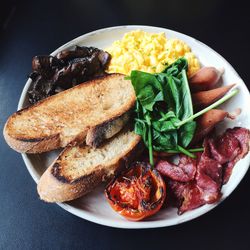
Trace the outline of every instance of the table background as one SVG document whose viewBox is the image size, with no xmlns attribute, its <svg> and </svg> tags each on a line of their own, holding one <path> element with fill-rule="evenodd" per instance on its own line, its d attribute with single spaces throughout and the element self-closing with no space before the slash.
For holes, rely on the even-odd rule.
<svg viewBox="0 0 250 250">
<path fill-rule="evenodd" d="M 182 1 L 174 0 L 170 1 L 128 0 L 117 1 L 113 0 L 95 1 L 66 0 L 56 1 L 5 1 L 1 1 L 0 14 L 0 124 L 1 131 L 8 116 L 16 110 L 18 100 L 31 68 L 31 60 L 34 55 L 41 54 L 47 54 L 66 42 L 87 32 L 106 27 L 127 24 L 137 24 L 158 26 L 175 30 L 197 38 L 213 48 L 229 61 L 248 85 L 250 81 L 249 66 L 249 57 L 250 21 L 247 1 L 234 1 L 218 0 L 202 1 L 196 0 Z M 143 230 L 126 230 L 109 228 L 86 221 L 69 214 L 58 206 L 44 203 L 39 200 L 36 191 L 36 186 L 25 167 L 20 155 L 7 147 L 1 134 L 0 154 L 0 249 L 155 249 L 159 247 L 170 249 L 250 249 L 250 243 L 250 207 L 249 196 L 250 176 L 249 172 L 230 197 L 214 210 L 203 216 L 187 223 L 167 228 Z"/>
</svg>

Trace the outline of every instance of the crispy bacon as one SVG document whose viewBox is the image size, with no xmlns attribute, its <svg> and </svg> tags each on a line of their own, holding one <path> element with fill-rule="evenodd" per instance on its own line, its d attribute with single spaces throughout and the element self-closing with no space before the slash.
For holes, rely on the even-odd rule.
<svg viewBox="0 0 250 250">
<path fill-rule="evenodd" d="M 209 146 L 214 159 L 215 159 L 224 166 L 223 184 L 227 183 L 231 175 L 234 165 L 248 153 L 249 149 L 249 145 L 250 137 L 249 130 L 242 128 L 237 127 L 233 129 L 228 129 L 224 134 L 216 139 L 210 139 L 209 142 Z"/>
<path fill-rule="evenodd" d="M 202 198 L 201 190 L 197 186 L 195 181 L 193 181 L 185 183 L 170 180 L 168 183 L 168 189 L 171 193 L 169 194 L 172 199 L 171 201 L 174 206 L 178 207 L 178 214 L 181 214 L 185 212 L 196 208 L 205 204 L 206 203 Z"/>
<path fill-rule="evenodd" d="M 198 153 L 196 161 L 185 156 L 180 156 L 180 160 L 178 166 L 167 161 L 160 161 L 156 167 L 161 173 L 169 178 L 168 184 L 171 197 L 172 197 L 174 205 L 178 206 L 178 213 L 180 214 L 206 204 L 214 203 L 220 199 L 221 195 L 221 186 L 226 183 L 230 177 L 234 165 L 247 154 L 249 150 L 250 134 L 248 129 L 240 128 L 236 127 L 236 128 L 226 130 L 226 132 L 217 138 L 206 138 L 204 141 L 204 151 L 202 154 Z"/>
<path fill-rule="evenodd" d="M 205 139 L 204 144 L 204 151 L 201 156 L 197 166 L 197 173 L 195 178 L 197 186 L 201 191 L 201 199 L 205 201 L 205 203 L 212 203 L 218 200 L 221 196 L 220 191 L 222 183 L 222 165 L 214 159 L 210 153 L 208 145 L 207 139 Z"/>
<path fill-rule="evenodd" d="M 214 159 L 218 162 L 222 164 L 223 164 L 232 160 L 239 154 L 240 150 L 240 145 L 238 139 L 228 133 L 223 134 L 225 135 L 218 137 L 220 138 L 213 139 L 215 138 L 208 139 L 209 148 Z"/>
<path fill-rule="evenodd" d="M 160 173 L 172 179 L 177 181 L 184 182 L 190 181 L 194 179 L 196 171 L 196 160 L 186 156 L 187 155 L 180 155 L 180 157 L 178 165 L 176 165 L 165 160 L 160 160 L 157 165 L 156 168 Z"/>
<path fill-rule="evenodd" d="M 235 156 L 235 158 L 225 164 L 224 170 L 223 183 L 224 184 L 226 184 L 228 181 L 230 177 L 234 166 L 240 159 L 244 158 L 249 151 L 250 133 L 250 131 L 249 130 L 244 128 L 237 127 L 233 129 L 228 129 L 227 132 L 233 136 L 238 139 L 240 149 L 239 153 Z"/>
<path fill-rule="evenodd" d="M 205 204 L 209 204 L 217 201 L 221 196 L 222 172 L 222 165 L 217 162 L 208 155 L 207 150 L 206 149 L 202 155 L 201 155 L 197 165 L 195 167 L 197 168 L 196 172 L 195 179 L 190 182 L 184 183 L 179 182 L 175 181 L 175 182 L 171 181 L 170 188 L 174 194 L 175 198 L 175 203 L 179 209 L 177 213 L 181 214 L 189 210 L 191 210 L 201 206 Z"/>
</svg>

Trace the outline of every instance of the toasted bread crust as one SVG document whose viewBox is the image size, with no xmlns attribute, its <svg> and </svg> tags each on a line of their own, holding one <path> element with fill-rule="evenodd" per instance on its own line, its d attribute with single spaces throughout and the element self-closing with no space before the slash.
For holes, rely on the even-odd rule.
<svg viewBox="0 0 250 250">
<path fill-rule="evenodd" d="M 86 138 L 86 144 L 95 148 L 99 146 L 105 139 L 109 139 L 110 138 L 119 132 L 129 120 L 130 116 L 130 111 L 127 112 L 122 115 L 117 117 L 115 117 L 101 124 L 99 124 L 89 129 Z"/>
<path fill-rule="evenodd" d="M 62 180 L 55 177 L 52 173 L 53 164 L 45 172 L 42 176 L 37 186 L 37 190 L 39 194 L 41 199 L 47 202 L 63 202 L 73 200 L 78 198 L 89 192 L 93 189 L 100 183 L 102 182 L 102 178 L 105 174 L 104 169 L 100 169 L 96 170 L 87 176 L 76 182 L 72 183 L 68 183 Z"/>
<path fill-rule="evenodd" d="M 123 75 L 119 74 L 112 74 L 107 76 L 100 78 L 78 85 L 73 88 L 69 89 L 58 94 L 47 98 L 31 106 L 18 111 L 11 116 L 10 116 L 5 125 L 3 134 L 6 141 L 10 147 L 19 152 L 24 153 L 38 153 L 45 152 L 59 148 L 64 147 L 69 144 L 76 145 L 80 144 L 87 138 L 87 143 L 92 146 L 97 146 L 104 140 L 117 133 L 124 126 L 128 119 L 126 113 L 134 106 L 135 100 L 135 96 L 131 89 L 130 83 L 124 83 L 129 89 L 129 96 L 125 100 L 125 102 L 117 105 L 112 111 L 105 113 L 104 117 L 93 119 L 89 122 L 88 116 L 95 113 L 99 110 L 99 98 L 92 89 L 101 88 L 105 81 L 113 82 L 115 81 L 119 82 L 113 84 L 119 86 L 120 82 L 125 81 Z M 92 111 L 89 111 L 87 102 L 91 97 L 87 96 L 85 103 L 84 100 L 85 110 L 81 109 L 81 104 L 75 104 L 74 96 L 79 99 L 79 92 L 84 94 L 86 91 L 93 94 L 93 97 L 96 101 L 97 108 Z M 80 119 L 79 124 L 75 124 L 79 121 L 75 118 L 73 125 L 69 122 L 71 117 L 64 113 L 63 115 L 64 107 L 61 107 L 65 96 L 67 97 L 65 106 L 71 105 L 67 111 L 69 111 L 72 105 L 72 116 L 80 114 L 80 118 L 84 119 L 83 121 Z M 31 117 L 36 124 L 27 128 L 19 133 L 17 128 L 15 127 L 18 122 L 28 123 L 27 120 Z M 36 120 L 37 114 L 41 111 L 46 114 L 43 126 L 44 126 L 47 134 L 42 134 L 41 124 Z M 49 115 L 46 113 L 46 109 L 51 107 L 51 104 L 55 105 L 57 109 Z M 61 130 L 68 129 L 68 125 L 70 129 L 77 130 L 71 134 L 67 135 Z M 55 122 L 49 117 L 57 118 L 59 122 Z M 113 127 L 111 135 L 108 134 L 110 127 Z M 62 124 L 62 128 L 58 128 L 58 124 Z M 37 133 L 32 130 L 36 126 Z M 85 112 L 86 109 L 86 116 L 84 117 L 82 112 Z M 113 102 L 120 102 L 119 101 L 114 98 Z M 46 118 L 51 119 L 47 122 Z M 106 94 L 110 91 L 104 91 Z M 123 90 L 117 89 L 118 92 Z M 22 125 L 18 127 L 22 129 Z M 110 87 L 106 84 L 108 89 Z"/>
<path fill-rule="evenodd" d="M 144 147 L 142 142 L 140 136 L 136 136 L 130 148 L 124 154 L 119 156 L 115 159 L 108 166 L 100 165 L 98 167 L 94 168 L 88 173 L 75 179 L 70 178 L 64 174 L 64 167 L 61 163 L 61 158 L 70 151 L 70 147 L 66 147 L 64 151 L 60 154 L 58 158 L 45 172 L 42 176 L 38 183 L 37 189 L 41 199 L 47 202 L 63 202 L 73 200 L 82 196 L 91 191 L 98 185 L 103 181 L 108 180 L 125 167 L 139 155 L 142 151 Z"/>
<path fill-rule="evenodd" d="M 5 127 L 4 126 L 4 132 L 3 134 L 6 141 L 11 148 L 18 152 L 23 153 L 34 153 L 47 152 L 56 149 L 60 148 L 60 138 L 59 134 L 56 134 L 52 136 L 48 137 L 41 138 L 34 140 L 21 139 L 21 138 L 16 139 L 10 136 L 6 131 L 7 131 Z M 6 122 L 5 126 L 8 124 Z"/>
</svg>

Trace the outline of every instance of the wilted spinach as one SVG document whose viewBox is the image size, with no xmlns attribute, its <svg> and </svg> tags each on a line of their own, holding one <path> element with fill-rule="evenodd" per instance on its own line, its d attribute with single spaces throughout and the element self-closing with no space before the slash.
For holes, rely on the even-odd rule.
<svg viewBox="0 0 250 250">
<path fill-rule="evenodd" d="M 172 64 L 167 67 L 163 72 L 154 74 L 138 71 L 132 71 L 130 76 L 125 78 L 131 80 L 137 97 L 135 112 L 135 133 L 141 135 L 145 144 L 149 150 L 149 156 L 150 164 L 153 165 L 153 151 L 176 152 L 174 153 L 181 152 L 191 157 L 196 157 L 191 152 L 197 152 L 197 149 L 187 149 L 195 133 L 196 125 L 195 118 L 220 104 L 237 93 L 236 92 L 224 97 L 220 100 L 201 111 L 193 115 L 193 109 L 192 100 L 186 73 L 189 64 L 185 58 L 180 58 Z"/>
<path fill-rule="evenodd" d="M 181 127 L 176 126 L 175 124 L 193 115 L 193 109 L 190 91 L 187 79 L 186 72 L 188 65 L 186 59 L 182 58 L 166 68 L 162 73 L 156 74 L 152 74 L 139 71 L 132 71 L 130 77 L 136 93 L 137 99 L 136 105 L 135 132 L 142 136 L 145 144 L 149 150 L 150 163 L 153 165 L 153 150 L 158 151 L 165 151 L 174 150 L 180 151 L 178 147 L 187 147 L 193 137 L 195 129 L 195 122 L 191 121 Z"/>
</svg>

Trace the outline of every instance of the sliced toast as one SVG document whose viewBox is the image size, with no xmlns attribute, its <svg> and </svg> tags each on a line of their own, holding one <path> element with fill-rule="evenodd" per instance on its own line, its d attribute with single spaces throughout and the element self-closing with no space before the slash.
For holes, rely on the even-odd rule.
<svg viewBox="0 0 250 250">
<path fill-rule="evenodd" d="M 110 139 L 98 148 L 93 148 L 86 145 L 72 147 L 68 146 L 65 148 L 55 161 L 45 172 L 40 179 L 38 183 L 37 189 L 41 199 L 47 202 L 60 202 L 69 201 L 80 197 L 94 189 L 99 184 L 103 181 L 111 177 L 125 165 L 129 163 L 142 151 L 143 147 L 140 136 L 137 135 L 132 131 L 125 128 L 116 136 Z"/>
<path fill-rule="evenodd" d="M 118 74 L 111 74 L 104 77 L 86 82 L 53 96 L 47 98 L 29 107 L 16 112 L 7 120 L 4 130 L 4 136 L 6 141 L 10 147 L 19 152 L 26 153 L 38 153 L 50 151 L 58 148 L 67 146 L 68 144 L 77 145 L 84 141 L 91 146 L 96 147 L 105 139 L 110 138 L 121 130 L 129 118 L 129 112 L 134 105 L 136 99 L 133 87 L 130 81 L 124 79 L 124 75 Z"/>
</svg>

